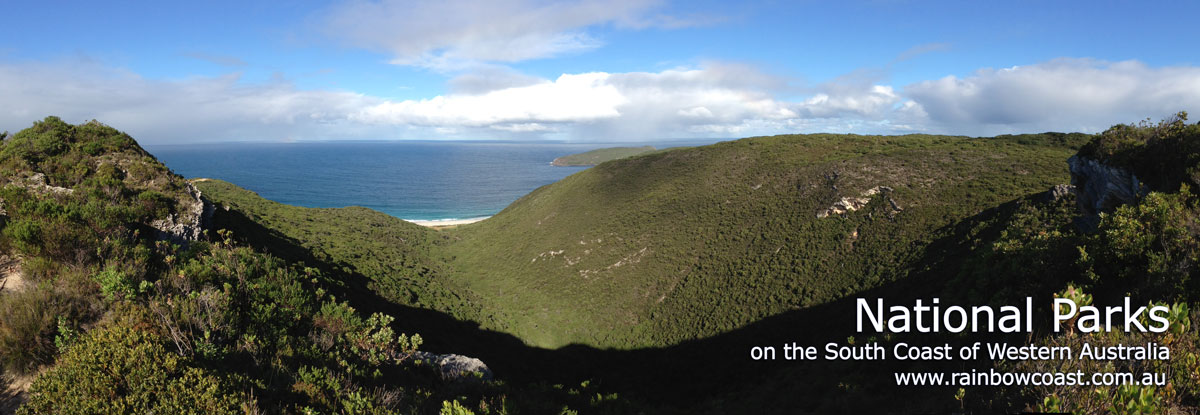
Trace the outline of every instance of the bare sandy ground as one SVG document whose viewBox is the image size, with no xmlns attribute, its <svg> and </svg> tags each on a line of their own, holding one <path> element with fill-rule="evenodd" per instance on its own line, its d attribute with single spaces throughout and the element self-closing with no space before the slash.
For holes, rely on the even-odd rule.
<svg viewBox="0 0 1200 415">
<path fill-rule="evenodd" d="M 24 279 L 20 269 L 20 263 L 18 259 L 8 255 L 0 255 L 0 290 L 17 291 L 24 285 Z"/>
<path fill-rule="evenodd" d="M 5 415 L 14 414 L 19 407 L 23 404 L 26 398 L 26 394 L 34 376 L 24 376 L 14 379 L 6 377 L 0 379 L 0 411 L 0 415 Z"/>
<path fill-rule="evenodd" d="M 477 217 L 479 218 L 457 219 L 433 220 L 406 220 L 412 223 L 423 226 L 436 228 L 441 227 L 455 226 L 475 223 L 486 219 L 490 217 Z"/>
</svg>

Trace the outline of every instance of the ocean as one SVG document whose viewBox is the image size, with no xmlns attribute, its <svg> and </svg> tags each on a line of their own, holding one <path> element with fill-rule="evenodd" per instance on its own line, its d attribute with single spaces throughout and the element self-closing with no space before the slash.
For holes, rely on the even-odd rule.
<svg viewBox="0 0 1200 415">
<path fill-rule="evenodd" d="M 203 177 L 224 180 L 253 191 L 268 199 L 287 204 L 309 207 L 364 206 L 402 219 L 415 220 L 445 220 L 478 218 L 496 214 L 515 200 L 537 188 L 557 181 L 586 167 L 557 167 L 549 164 L 555 157 L 618 145 L 523 142 L 370 141 L 365 142 L 239 143 L 145 146 L 149 151 L 176 173 L 189 178 Z"/>
</svg>

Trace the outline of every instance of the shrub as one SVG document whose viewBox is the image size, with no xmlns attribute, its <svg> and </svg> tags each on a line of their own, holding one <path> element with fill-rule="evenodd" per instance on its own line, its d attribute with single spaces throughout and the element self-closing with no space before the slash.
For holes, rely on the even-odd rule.
<svg viewBox="0 0 1200 415">
<path fill-rule="evenodd" d="M 452 401 L 443 401 L 443 405 L 438 415 L 475 415 L 472 411 L 462 405 L 456 400 Z"/>
<path fill-rule="evenodd" d="M 41 244 L 41 224 L 36 221 L 24 219 L 16 219 L 7 224 L 3 231 L 3 235 L 9 239 L 14 247 L 21 253 L 27 255 L 35 255 L 40 252 Z"/>
<path fill-rule="evenodd" d="M 1199 211 L 1186 184 L 1178 194 L 1150 193 L 1137 205 L 1123 206 L 1111 214 L 1103 216 L 1098 233 L 1088 238 L 1080 249 L 1086 256 L 1087 273 L 1104 291 L 1114 294 L 1133 293 L 1146 298 L 1164 300 L 1195 299 L 1193 275 L 1199 271 L 1196 265 L 1200 260 L 1200 239 L 1197 234 Z"/>
<path fill-rule="evenodd" d="M 67 148 L 67 144 L 60 135 L 52 133 L 44 133 L 37 136 L 34 140 L 34 150 L 47 156 L 51 156 L 59 154 Z"/>
<path fill-rule="evenodd" d="M 99 315 L 102 310 L 98 306 L 93 287 L 81 287 L 81 280 L 87 277 L 68 274 L 58 277 L 52 284 L 44 283 L 28 286 L 20 291 L 0 295 L 0 361 L 5 371 L 13 373 L 31 373 L 41 366 L 53 362 L 59 348 L 56 344 L 56 337 L 70 334 L 62 332 L 64 328 L 78 327 L 80 321 L 90 321 Z"/>
<path fill-rule="evenodd" d="M 1181 112 L 1156 124 L 1145 121 L 1137 125 L 1120 124 L 1112 127 L 1099 135 L 1080 149 L 1079 155 L 1131 170 L 1153 190 L 1164 191 L 1175 191 L 1182 182 L 1194 186 L 1200 185 L 1200 123 L 1187 125 L 1187 112 Z"/>
<path fill-rule="evenodd" d="M 124 273 L 111 267 L 109 267 L 94 275 L 93 279 L 99 284 L 100 290 L 104 297 L 109 301 L 113 301 L 125 299 L 131 299 L 136 295 L 138 291 L 131 279 Z"/>
<path fill-rule="evenodd" d="M 377 365 L 394 360 L 402 361 L 411 356 L 423 342 L 421 336 L 416 334 L 409 336 L 405 334 L 396 335 L 390 326 L 395 319 L 391 316 L 375 312 L 365 321 L 357 315 L 354 309 L 345 303 L 330 302 L 323 305 L 319 314 L 314 317 L 314 333 L 310 336 L 326 350 L 335 345 L 341 346 L 352 355 L 372 365 Z"/>
<path fill-rule="evenodd" d="M 159 337 L 147 331 L 116 325 L 93 330 L 65 352 L 55 366 L 37 378 L 31 386 L 28 401 L 17 413 L 22 414 L 55 413 L 69 414 L 104 413 L 157 413 L 186 414 L 246 412 L 255 406 L 247 396 L 228 390 L 219 379 L 201 369 L 189 367 L 185 361 L 165 350 Z"/>
<path fill-rule="evenodd" d="M 52 362 L 56 349 L 53 339 L 57 328 L 57 317 L 53 306 L 55 302 L 51 291 L 40 287 L 31 287 L 23 291 L 0 296 L 0 362 L 6 372 L 24 374 L 33 372 L 40 366 Z"/>
<path fill-rule="evenodd" d="M 159 192 L 151 190 L 147 190 L 138 194 L 138 199 L 143 217 L 144 219 L 149 220 L 165 217 L 169 214 L 174 201 L 168 197 Z"/>
</svg>

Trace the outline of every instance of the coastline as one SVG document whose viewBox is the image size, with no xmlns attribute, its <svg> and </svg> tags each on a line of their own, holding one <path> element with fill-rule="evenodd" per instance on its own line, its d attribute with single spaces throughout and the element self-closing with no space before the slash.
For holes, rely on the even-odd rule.
<svg viewBox="0 0 1200 415">
<path fill-rule="evenodd" d="M 449 219 L 427 220 L 420 220 L 404 219 L 404 220 L 421 226 L 438 228 L 439 227 L 456 226 L 474 223 L 490 218 L 492 216 L 483 216 L 485 217 L 480 217 L 461 219 Z"/>
</svg>

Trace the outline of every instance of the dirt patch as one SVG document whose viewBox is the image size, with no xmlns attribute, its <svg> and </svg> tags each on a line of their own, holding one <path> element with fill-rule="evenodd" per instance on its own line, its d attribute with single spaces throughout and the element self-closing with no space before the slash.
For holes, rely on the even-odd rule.
<svg viewBox="0 0 1200 415">
<path fill-rule="evenodd" d="M 25 280 L 22 273 L 19 259 L 10 255 L 0 255 L 0 292 L 5 291 L 19 291 L 25 284 Z"/>
<path fill-rule="evenodd" d="M 13 379 L 3 375 L 0 379 L 0 407 L 0 415 L 7 415 L 14 414 L 19 407 L 26 401 L 26 395 L 34 377 L 32 376 L 24 376 Z"/>
</svg>

